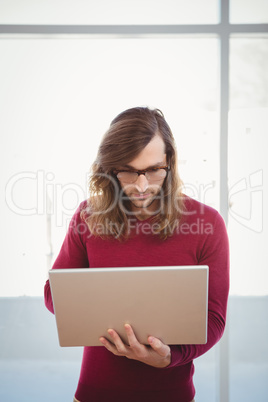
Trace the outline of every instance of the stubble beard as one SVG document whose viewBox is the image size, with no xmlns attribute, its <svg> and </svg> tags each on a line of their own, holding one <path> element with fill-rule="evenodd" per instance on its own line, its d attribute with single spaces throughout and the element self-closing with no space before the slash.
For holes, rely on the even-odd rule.
<svg viewBox="0 0 268 402">
<path fill-rule="evenodd" d="M 147 209 L 148 211 L 149 212 L 147 213 L 152 214 L 152 211 L 149 211 L 149 209 L 155 202 L 157 205 L 157 201 L 159 201 L 159 196 L 160 190 L 156 193 L 152 193 L 152 195 L 146 200 L 136 200 L 134 196 L 132 199 L 131 194 L 128 197 L 128 199 L 131 205 L 136 209 L 142 209 L 145 213 Z M 157 210 L 157 207 L 156 208 Z M 137 212 L 138 214 L 138 211 Z"/>
<path fill-rule="evenodd" d="M 144 209 L 148 208 L 153 204 L 156 199 L 156 197 L 154 196 L 149 199 L 151 200 L 137 201 L 136 202 L 131 198 L 129 198 L 130 203 L 134 206 L 134 207 L 139 209 L 140 208 Z"/>
</svg>

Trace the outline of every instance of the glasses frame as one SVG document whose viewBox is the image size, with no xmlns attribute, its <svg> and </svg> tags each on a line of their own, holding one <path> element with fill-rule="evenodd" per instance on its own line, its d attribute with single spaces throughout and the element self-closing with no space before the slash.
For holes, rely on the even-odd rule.
<svg viewBox="0 0 268 402">
<path fill-rule="evenodd" d="M 149 181 L 147 177 L 146 176 L 146 172 L 155 171 L 160 169 L 164 169 L 166 172 L 167 173 L 165 178 L 166 178 L 168 173 L 170 170 L 170 166 L 156 166 L 158 167 L 153 167 L 142 170 L 128 170 L 124 169 L 120 170 L 114 170 L 113 172 L 116 177 L 120 180 L 117 176 L 118 174 L 123 172 L 130 173 L 136 173 L 138 176 L 136 180 L 131 183 L 135 183 L 138 178 L 140 175 L 144 175 L 148 181 Z"/>
</svg>

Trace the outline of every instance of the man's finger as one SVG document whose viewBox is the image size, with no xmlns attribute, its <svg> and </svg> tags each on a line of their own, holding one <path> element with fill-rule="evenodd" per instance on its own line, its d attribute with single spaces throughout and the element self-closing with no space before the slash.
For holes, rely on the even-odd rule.
<svg viewBox="0 0 268 402">
<path fill-rule="evenodd" d="M 148 339 L 148 341 L 150 345 L 159 355 L 164 357 L 168 355 L 170 352 L 170 347 L 167 345 L 163 343 L 157 338 L 150 336 Z"/>
<path fill-rule="evenodd" d="M 104 337 L 100 337 L 99 340 L 106 348 L 107 349 L 111 352 L 115 354 L 115 353 L 117 350 L 115 346 L 108 340 Z"/>
<path fill-rule="evenodd" d="M 130 347 L 134 348 L 140 345 L 140 343 L 138 341 L 132 328 L 129 324 L 125 324 L 125 329 Z"/>
<path fill-rule="evenodd" d="M 116 331 L 112 329 L 110 329 L 107 331 L 111 337 L 118 352 L 123 355 L 127 355 L 127 348 L 126 346 Z"/>
</svg>

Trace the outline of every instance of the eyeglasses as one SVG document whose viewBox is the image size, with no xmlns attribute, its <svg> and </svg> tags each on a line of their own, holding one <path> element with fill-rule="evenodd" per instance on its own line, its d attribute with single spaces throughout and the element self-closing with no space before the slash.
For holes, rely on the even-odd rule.
<svg viewBox="0 0 268 402">
<path fill-rule="evenodd" d="M 117 176 L 118 180 L 123 181 L 121 182 L 132 184 L 130 183 L 135 183 L 140 175 L 145 175 L 145 176 L 148 181 L 148 182 L 155 183 L 162 181 L 166 177 L 168 172 L 171 168 L 168 166 L 162 166 L 158 167 L 150 168 L 143 170 L 139 170 L 135 171 L 129 170 L 115 170 L 113 173 Z"/>
</svg>

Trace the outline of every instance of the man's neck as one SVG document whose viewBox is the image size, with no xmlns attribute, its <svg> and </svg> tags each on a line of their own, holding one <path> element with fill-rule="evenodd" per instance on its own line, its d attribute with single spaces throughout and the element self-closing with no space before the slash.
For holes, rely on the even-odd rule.
<svg viewBox="0 0 268 402">
<path fill-rule="evenodd" d="M 159 207 L 158 209 L 159 204 L 158 200 L 154 200 L 154 202 L 150 205 L 148 207 L 142 208 L 138 208 L 133 205 L 131 206 L 131 210 L 134 215 L 138 220 L 143 221 L 151 217 L 156 214 L 157 214 Z"/>
</svg>

